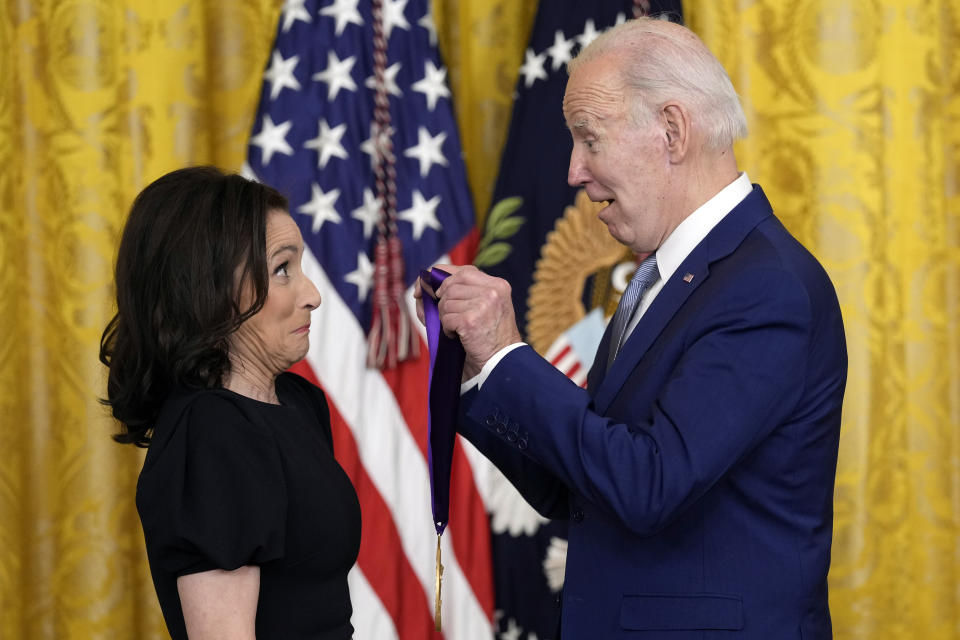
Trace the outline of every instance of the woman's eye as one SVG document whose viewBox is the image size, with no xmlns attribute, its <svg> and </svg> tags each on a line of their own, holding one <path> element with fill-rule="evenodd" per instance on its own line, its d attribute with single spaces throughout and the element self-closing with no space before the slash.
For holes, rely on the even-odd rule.
<svg viewBox="0 0 960 640">
<path fill-rule="evenodd" d="M 288 275 L 288 271 L 287 273 L 289 262 L 285 262 L 280 265 L 274 270 L 274 275 L 285 277 L 289 276 Z"/>
</svg>

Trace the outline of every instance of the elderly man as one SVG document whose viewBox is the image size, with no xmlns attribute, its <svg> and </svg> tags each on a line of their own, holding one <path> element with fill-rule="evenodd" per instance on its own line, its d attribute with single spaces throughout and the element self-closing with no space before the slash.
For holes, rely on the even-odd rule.
<svg viewBox="0 0 960 640">
<path fill-rule="evenodd" d="M 827 585 L 832 529 L 832 503 L 846 367 L 845 341 L 837 297 L 825 271 L 777 220 L 762 190 L 738 171 L 731 144 L 747 130 L 742 109 L 723 67 L 691 31 L 667 22 L 640 18 L 607 31 L 572 61 L 563 109 L 574 143 L 567 180 L 608 205 L 598 214 L 614 238 L 645 258 L 624 294 L 598 350 L 585 391 L 575 386 L 520 340 L 507 284 L 470 267 L 456 268 L 437 291 L 442 324 L 448 332 L 458 334 L 467 353 L 459 429 L 507 475 L 533 506 L 549 517 L 570 518 L 569 547 L 561 617 L 563 638 L 776 639 L 831 638 Z"/>
</svg>

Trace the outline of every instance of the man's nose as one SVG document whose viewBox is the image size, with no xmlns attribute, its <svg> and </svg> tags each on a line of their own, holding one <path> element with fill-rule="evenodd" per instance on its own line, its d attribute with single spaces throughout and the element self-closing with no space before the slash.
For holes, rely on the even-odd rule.
<svg viewBox="0 0 960 640">
<path fill-rule="evenodd" d="M 569 185 L 575 187 L 580 186 L 589 181 L 589 174 L 578 150 L 575 147 L 571 154 L 568 170 L 567 180 Z"/>
</svg>

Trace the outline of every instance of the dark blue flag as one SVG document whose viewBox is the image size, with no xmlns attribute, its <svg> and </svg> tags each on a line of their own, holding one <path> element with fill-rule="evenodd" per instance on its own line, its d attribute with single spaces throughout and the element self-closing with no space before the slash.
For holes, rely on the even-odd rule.
<svg viewBox="0 0 960 640">
<path fill-rule="evenodd" d="M 565 63 L 606 28 L 638 15 L 649 15 L 681 22 L 680 0 L 596 0 L 555 0 L 541 2 L 518 80 L 511 123 L 493 199 L 476 260 L 481 269 L 510 281 L 519 328 L 531 345 L 577 383 L 583 385 L 604 328 L 635 266 L 633 255 L 613 239 L 595 215 L 600 206 L 565 182 L 572 144 L 561 109 L 567 78 Z M 506 502 L 511 515 L 494 513 L 492 521 L 497 638 L 555 638 L 559 616 L 558 593 L 562 585 L 566 553 L 566 521 L 549 522 L 524 513 L 514 498 Z"/>
</svg>

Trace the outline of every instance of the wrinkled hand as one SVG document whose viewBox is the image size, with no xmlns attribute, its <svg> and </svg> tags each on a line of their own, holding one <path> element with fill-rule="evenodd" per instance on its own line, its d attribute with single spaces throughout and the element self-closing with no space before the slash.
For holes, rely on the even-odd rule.
<svg viewBox="0 0 960 640">
<path fill-rule="evenodd" d="M 510 286 L 505 280 L 487 275 L 472 265 L 468 266 L 436 265 L 441 269 L 450 273 L 436 292 L 439 297 L 438 309 L 441 323 L 447 335 L 458 335 L 466 353 L 464 369 L 464 379 L 468 379 L 479 373 L 485 363 L 498 351 L 504 347 L 522 340 L 516 325 Z M 413 292 L 417 301 L 417 314 L 422 324 L 424 319 L 420 286 L 419 281 Z"/>
</svg>

